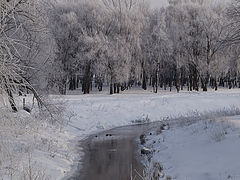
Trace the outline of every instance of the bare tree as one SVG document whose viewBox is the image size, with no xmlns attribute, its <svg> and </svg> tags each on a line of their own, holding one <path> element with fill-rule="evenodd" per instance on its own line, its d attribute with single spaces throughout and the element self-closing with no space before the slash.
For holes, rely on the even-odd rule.
<svg viewBox="0 0 240 180">
<path fill-rule="evenodd" d="M 25 72 L 22 70 L 25 68 L 23 62 L 29 57 L 29 53 L 32 47 L 28 45 L 31 40 L 31 32 L 37 32 L 40 28 L 38 19 L 40 11 L 36 8 L 40 6 L 40 2 L 36 1 L 20 0 L 4 0 L 0 2 L 0 13 L 1 17 L 0 22 L 0 93 L 7 96 L 13 111 L 17 111 L 17 107 L 14 101 L 14 97 L 13 93 L 17 93 L 19 89 L 23 89 L 24 88 L 32 91 L 35 97 L 38 101 L 41 106 L 43 103 L 36 91 L 33 87 L 24 76 Z"/>
</svg>

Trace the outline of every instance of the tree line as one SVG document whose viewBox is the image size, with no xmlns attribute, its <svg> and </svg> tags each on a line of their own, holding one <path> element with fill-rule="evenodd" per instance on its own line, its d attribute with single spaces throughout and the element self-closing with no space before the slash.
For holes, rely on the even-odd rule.
<svg viewBox="0 0 240 180">
<path fill-rule="evenodd" d="M 240 36 L 240 4 L 237 0 L 228 3 L 221 1 L 214 3 L 204 0 L 169 0 L 169 6 L 156 9 L 150 8 L 148 2 L 143 0 L 92 0 L 84 1 L 64 0 L 60 2 L 39 0 L 4 0 L 0 2 L 0 93 L 7 97 L 13 109 L 17 110 L 14 100 L 14 94 L 22 94 L 27 91 L 32 91 L 41 103 L 38 93 L 56 90 L 61 94 L 66 94 L 67 90 L 73 90 L 81 88 L 84 94 L 88 94 L 94 86 L 101 92 L 104 86 L 108 86 L 110 94 L 118 93 L 134 86 L 140 86 L 145 90 L 151 86 L 156 94 L 159 88 L 181 91 L 186 88 L 190 91 L 197 90 L 207 91 L 209 87 L 217 90 L 219 86 L 229 88 L 240 87 L 239 48 Z"/>
<path fill-rule="evenodd" d="M 145 90 L 150 86 L 154 87 L 154 92 L 157 92 L 159 87 L 165 89 L 174 87 L 179 91 L 186 87 L 190 91 L 194 90 L 198 91 L 202 88 L 206 92 L 209 86 L 217 90 L 219 86 L 227 87 L 231 88 L 236 87 L 240 87 L 239 64 L 237 40 L 238 34 L 238 2 L 228 4 L 221 2 L 211 5 L 209 1 L 199 0 L 173 0 L 169 1 L 169 6 L 157 9 L 151 9 L 146 2 L 130 0 L 126 1 L 116 0 L 104 0 L 100 1 L 74 2 L 65 4 L 57 5 L 50 15 L 50 28 L 56 43 L 56 55 L 55 68 L 58 73 L 52 72 L 52 85 L 56 82 L 61 94 L 65 94 L 67 89 L 73 90 L 81 86 L 84 94 L 88 94 L 94 84 L 101 92 L 103 84 L 108 84 L 110 88 L 110 94 L 117 93 L 134 85 L 142 86 Z"/>
</svg>

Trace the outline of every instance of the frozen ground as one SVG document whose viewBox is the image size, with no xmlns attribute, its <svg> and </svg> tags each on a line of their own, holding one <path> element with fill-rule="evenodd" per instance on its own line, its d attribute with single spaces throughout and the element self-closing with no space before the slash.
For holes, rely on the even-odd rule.
<svg viewBox="0 0 240 180">
<path fill-rule="evenodd" d="M 110 96 L 105 94 L 91 95 L 70 95 L 63 97 L 67 102 L 67 108 L 69 116 L 71 117 L 70 126 L 68 126 L 68 132 L 72 133 L 75 136 L 80 136 L 82 137 L 91 133 L 119 126 L 127 125 L 132 123 L 132 121 L 148 119 L 151 121 L 158 121 L 167 118 L 173 118 L 181 116 L 190 116 L 197 113 L 201 113 L 226 109 L 230 109 L 233 107 L 240 107 L 240 90 L 231 90 L 233 91 L 221 90 L 223 91 L 214 92 L 214 91 L 205 93 L 203 92 L 182 92 L 178 94 L 174 92 L 172 93 L 164 91 L 158 94 L 148 93 L 142 93 L 130 91 L 125 94 L 114 95 Z"/>
<path fill-rule="evenodd" d="M 148 91 L 147 92 L 130 90 L 122 94 L 109 96 L 106 92 L 100 94 L 82 95 L 50 96 L 56 103 L 60 101 L 62 106 L 66 107 L 66 111 L 64 115 L 59 114 L 70 123 L 63 129 L 45 121 L 43 117 L 39 119 L 34 113 L 31 115 L 22 111 L 15 115 L 14 119 L 10 125 L 6 125 L 6 118 L 0 118 L 1 122 L 0 133 L 1 139 L 1 144 L 5 144 L 7 151 L 11 150 L 12 154 L 17 154 L 14 156 L 9 154 L 9 158 L 4 158 L 7 152 L 1 151 L 2 159 L 6 162 L 10 162 L 11 158 L 15 161 L 15 157 L 20 164 L 28 165 L 29 159 L 36 172 L 42 172 L 49 179 L 57 180 L 62 178 L 71 170 L 71 166 L 78 158 L 79 150 L 75 151 L 77 141 L 83 139 L 93 133 L 98 132 L 119 126 L 128 125 L 138 121 L 158 121 L 169 117 L 190 116 L 194 114 L 225 109 L 230 109 L 234 107 L 240 107 L 240 90 L 221 90 L 217 92 L 212 91 L 207 93 L 199 92 L 183 92 L 179 93 L 163 91 L 158 94 L 154 94 Z M 10 177 L 9 172 L 11 168 L 0 163 L 0 173 L 8 173 L 5 177 Z M 6 127 L 9 129 L 6 138 Z M 16 172 L 14 177 L 18 177 Z M 18 121 L 21 123 L 13 123 Z M 20 172 L 19 168 L 15 168 Z M 28 149 L 31 149 L 30 154 Z"/>
<path fill-rule="evenodd" d="M 28 180 L 32 179 L 41 180 L 51 179 L 50 180 L 60 179 L 65 175 L 67 171 L 70 171 L 71 165 L 76 157 L 72 149 L 75 148 L 71 141 L 74 137 L 69 135 L 67 131 L 64 130 L 60 124 L 61 116 L 64 116 L 60 110 L 56 117 L 60 123 L 52 122 L 49 118 L 49 116 L 45 116 L 44 112 L 40 114 L 36 110 L 38 109 L 33 109 L 32 113 L 30 114 L 22 110 L 21 104 L 22 100 L 18 99 L 19 112 L 13 113 L 3 105 L 4 99 L 0 99 L 0 176 L 0 180 Z M 32 100 L 31 96 L 26 98 L 28 105 L 31 105 Z"/>
<path fill-rule="evenodd" d="M 233 179 L 235 180 L 240 179 L 240 174 L 239 170 L 240 166 L 240 158 L 239 154 L 240 144 L 240 131 L 239 127 L 240 123 L 240 116 L 236 116 L 234 117 L 229 117 L 197 121 L 190 125 L 186 126 L 174 126 L 167 130 L 162 131 L 162 133 L 153 135 L 147 137 L 147 142 L 146 147 L 150 148 L 153 153 L 151 162 L 149 167 L 154 167 L 155 163 L 160 163 L 163 168 L 162 172 L 165 176 L 164 179 L 168 176 L 173 179 L 180 180 L 224 180 Z"/>
</svg>

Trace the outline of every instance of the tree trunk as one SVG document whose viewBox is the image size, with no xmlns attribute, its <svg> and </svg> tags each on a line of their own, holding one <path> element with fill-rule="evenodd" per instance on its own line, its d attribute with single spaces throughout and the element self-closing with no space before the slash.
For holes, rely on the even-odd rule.
<svg viewBox="0 0 240 180">
<path fill-rule="evenodd" d="M 65 76 L 61 81 L 59 87 L 59 93 L 62 95 L 66 95 L 66 90 L 67 86 L 66 88 L 67 84 L 67 77 Z"/>
<path fill-rule="evenodd" d="M 195 73 L 193 77 L 193 89 L 197 91 L 199 91 L 199 87 L 198 83 L 199 79 L 197 73 Z"/>
<path fill-rule="evenodd" d="M 111 82 L 110 87 L 110 95 L 114 94 L 113 93 L 113 84 Z"/>
<path fill-rule="evenodd" d="M 217 78 L 215 78 L 215 82 L 214 83 L 215 87 L 215 91 L 219 90 L 218 89 L 217 80 Z"/>
<path fill-rule="evenodd" d="M 146 73 L 144 69 L 143 70 L 143 75 L 142 79 L 143 77 L 142 82 L 142 88 L 145 90 L 147 90 L 147 86 L 146 77 Z"/>
<path fill-rule="evenodd" d="M 71 77 L 69 85 L 69 90 L 74 90 L 74 85 L 73 78 Z"/>
<path fill-rule="evenodd" d="M 182 75 L 181 76 L 181 90 L 183 90 L 184 84 L 184 79 Z"/>
<path fill-rule="evenodd" d="M 117 92 L 119 95 L 120 91 L 120 84 L 117 84 Z"/>
<path fill-rule="evenodd" d="M 99 92 L 101 92 L 103 88 L 103 84 L 101 80 L 98 84 L 98 88 Z"/>
<path fill-rule="evenodd" d="M 114 85 L 114 94 L 117 93 L 117 87 L 115 82 Z"/>
<path fill-rule="evenodd" d="M 202 77 L 202 86 L 204 92 L 205 90 L 205 93 L 208 89 L 207 90 L 209 81 L 209 75 L 206 75 L 206 77 Z"/>
<path fill-rule="evenodd" d="M 177 91 L 178 94 L 180 90 L 179 74 L 177 68 L 176 70 L 176 75 L 175 80 L 176 78 L 175 82 L 176 80 L 175 84 Z"/>
<path fill-rule="evenodd" d="M 19 111 L 18 110 L 15 103 L 12 93 L 12 92 L 8 85 L 5 84 L 5 90 L 7 93 L 9 102 L 13 111 L 15 112 Z"/>
<path fill-rule="evenodd" d="M 83 79 L 83 85 L 82 89 L 83 87 L 83 93 L 85 94 L 89 94 L 90 92 L 90 90 L 92 87 L 91 88 L 92 84 L 91 80 L 92 82 L 91 71 L 91 64 L 89 64 L 91 63 L 87 64 L 85 71 L 85 73 Z"/>
<path fill-rule="evenodd" d="M 156 71 L 155 79 L 156 77 L 155 82 L 155 93 L 159 92 L 158 91 L 158 72 Z"/>
<path fill-rule="evenodd" d="M 193 89 L 193 81 L 192 76 L 189 76 L 189 90 L 192 91 Z"/>
</svg>

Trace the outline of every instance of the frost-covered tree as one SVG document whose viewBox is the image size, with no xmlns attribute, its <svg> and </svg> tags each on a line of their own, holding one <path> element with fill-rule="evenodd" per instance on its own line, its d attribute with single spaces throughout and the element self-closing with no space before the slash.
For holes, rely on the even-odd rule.
<svg viewBox="0 0 240 180">
<path fill-rule="evenodd" d="M 70 90 L 76 80 L 74 78 L 78 73 L 81 77 L 81 81 L 83 92 L 88 94 L 91 88 L 93 77 L 95 78 L 100 90 L 105 77 L 110 82 L 111 87 L 115 86 L 115 90 L 109 90 L 112 92 L 119 92 L 119 86 L 129 81 L 129 75 L 131 70 L 134 69 L 133 60 L 137 59 L 140 53 L 140 36 L 142 24 L 140 9 L 141 7 L 139 2 L 129 1 L 122 3 L 120 0 L 117 4 L 113 1 L 105 1 L 98 3 L 94 1 L 87 2 L 79 2 L 68 5 L 64 4 L 56 7 L 52 12 L 50 26 L 57 45 L 57 55 L 55 65 L 60 73 L 59 74 L 53 73 L 55 81 L 59 78 L 60 94 L 66 94 L 66 87 L 69 81 Z"/>
<path fill-rule="evenodd" d="M 176 84 L 178 84 L 178 77 L 179 75 L 178 70 L 180 67 L 181 73 L 181 80 L 183 85 L 183 80 L 182 76 L 184 73 L 188 73 L 187 81 L 189 89 L 192 90 L 192 89 L 199 90 L 199 81 L 201 81 L 201 86 L 205 92 L 206 90 L 210 79 L 217 79 L 216 70 L 213 76 L 210 71 L 219 64 L 221 64 L 220 59 L 216 59 L 218 58 L 222 52 L 224 45 L 222 40 L 224 39 L 226 34 L 226 30 L 225 26 L 226 22 L 224 15 L 224 11 L 221 6 L 217 6 L 213 8 L 208 6 L 202 1 L 186 1 L 188 2 L 175 3 L 171 6 L 169 8 L 167 12 L 168 16 L 169 26 L 168 32 L 173 43 L 174 53 L 174 57 L 178 60 L 176 64 L 178 68 L 176 72 Z"/>
<path fill-rule="evenodd" d="M 36 34 L 42 30 L 41 18 L 40 14 L 43 6 L 43 1 L 33 0 L 35 1 L 21 0 L 4 0 L 0 2 L 0 93 L 8 97 L 11 106 L 14 111 L 18 111 L 16 105 L 14 101 L 13 93 L 21 92 L 24 88 L 32 91 L 41 105 L 42 102 L 37 93 L 31 84 L 31 75 L 27 71 L 31 72 L 32 67 L 33 63 L 28 63 L 35 58 L 38 50 L 39 45 Z"/>
<path fill-rule="evenodd" d="M 156 93 L 159 87 L 166 89 L 169 85 L 170 91 L 174 85 L 178 92 L 187 86 L 189 90 L 198 90 L 201 88 L 206 92 L 209 85 L 217 90 L 218 84 L 221 85 L 231 68 L 230 59 L 234 59 L 232 55 L 234 48 L 230 48 L 227 54 L 223 50 L 230 46 L 230 38 L 236 42 L 237 32 L 237 24 L 232 28 L 227 28 L 226 9 L 221 3 L 213 4 L 206 0 L 173 0 L 169 2 L 169 6 L 161 9 L 156 10 L 150 9 L 146 2 L 134 0 L 102 0 L 100 1 L 93 0 L 89 1 L 69 1 L 56 6 L 52 11 L 50 27 L 56 44 L 56 57 L 52 67 L 56 72 L 50 72 L 52 78 L 51 85 L 56 83 L 59 88 L 61 94 L 65 94 L 68 86 L 70 90 L 76 89 L 81 83 L 84 94 L 89 93 L 94 83 L 97 88 L 101 91 L 104 84 L 110 86 L 110 94 L 114 93 L 118 93 L 120 88 L 123 90 L 135 84 L 141 85 L 144 90 L 149 85 L 154 87 Z"/>
<path fill-rule="evenodd" d="M 114 66 L 108 63 L 107 67 L 108 67 L 110 74 L 110 93 L 119 92 L 119 88 L 123 83 L 127 84 L 130 79 L 130 71 L 132 74 L 133 78 L 136 77 L 137 69 L 138 66 L 141 62 L 141 51 L 140 42 L 141 44 L 140 34 L 145 21 L 144 16 L 145 11 L 143 2 L 129 0 L 124 2 L 119 0 L 115 1 L 103 1 L 104 5 L 107 7 L 107 11 L 110 15 L 111 21 L 109 34 L 106 35 L 111 44 L 115 44 L 116 45 L 111 45 L 116 52 L 112 52 L 117 59 L 118 63 L 114 63 Z M 120 75 L 114 75 L 116 78 L 112 78 L 113 74 L 118 74 Z M 114 85 L 114 91 L 112 88 Z"/>
<path fill-rule="evenodd" d="M 167 80 L 166 78 L 171 79 L 171 77 L 173 77 L 172 73 L 168 73 L 172 70 L 171 64 L 172 62 L 171 55 L 170 57 L 172 47 L 170 42 L 169 41 L 166 30 L 167 30 L 166 25 L 165 15 L 165 11 L 163 9 L 161 10 L 156 10 L 154 11 L 150 14 L 149 23 L 145 30 L 143 37 L 142 49 L 142 53 L 144 54 L 145 61 L 145 65 L 149 66 L 148 67 L 148 74 L 150 75 L 149 80 L 150 78 L 150 83 L 154 88 L 154 92 L 156 92 L 157 94 L 158 86 L 162 87 L 163 85 L 166 86 Z M 168 69 L 168 72 L 165 71 Z"/>
</svg>

